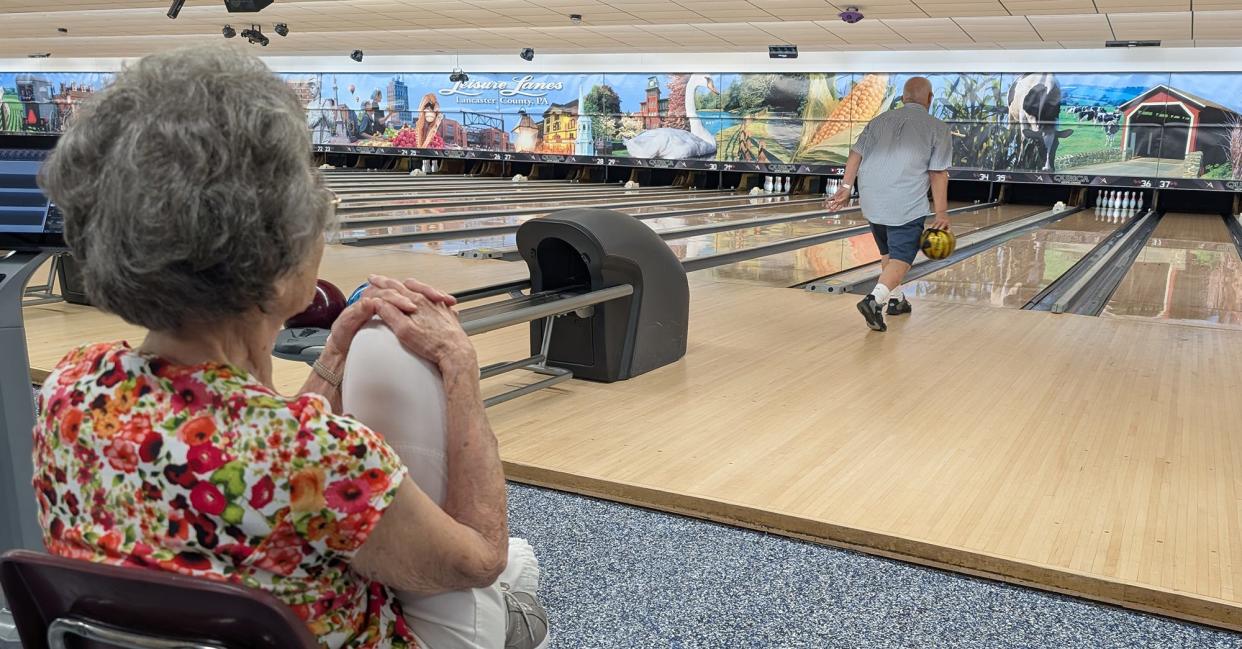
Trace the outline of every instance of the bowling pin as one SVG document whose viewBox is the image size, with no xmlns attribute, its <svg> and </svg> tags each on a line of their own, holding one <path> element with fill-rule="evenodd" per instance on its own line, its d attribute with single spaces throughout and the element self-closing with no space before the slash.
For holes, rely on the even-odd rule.
<svg viewBox="0 0 1242 649">
<path fill-rule="evenodd" d="M 765 193 L 771 193 L 773 190 L 773 176 L 765 176 L 764 187 Z"/>
<path fill-rule="evenodd" d="M 785 175 L 783 183 L 783 193 L 790 193 L 791 186 L 790 177 Z"/>
<path fill-rule="evenodd" d="M 1137 210 L 1137 198 L 1135 192 L 1131 192 L 1130 194 L 1128 206 L 1131 211 Z"/>
<path fill-rule="evenodd" d="M 1142 211 L 1143 207 L 1143 201 L 1144 197 L 1142 193 L 1139 193 L 1136 210 Z"/>
<path fill-rule="evenodd" d="M 426 159 L 425 158 L 422 162 L 422 171 L 426 174 L 429 170 L 430 165 L 430 161 Z"/>
</svg>

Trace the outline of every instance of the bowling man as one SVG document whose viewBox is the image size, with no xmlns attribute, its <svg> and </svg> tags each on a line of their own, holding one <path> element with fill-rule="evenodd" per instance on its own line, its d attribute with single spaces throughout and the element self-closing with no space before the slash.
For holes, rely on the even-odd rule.
<svg viewBox="0 0 1242 649">
<path fill-rule="evenodd" d="M 929 114 L 933 94 L 930 80 L 913 76 L 904 86 L 901 107 L 881 114 L 868 123 L 851 149 L 842 183 L 827 204 L 830 209 L 840 210 L 849 199 L 856 179 L 861 179 L 860 203 L 881 254 L 881 274 L 875 289 L 857 305 L 871 330 L 886 331 L 884 314 L 895 315 L 910 313 L 911 307 L 899 288 L 917 253 L 928 207 L 927 192 L 931 189 L 935 218 L 930 227 L 947 230 L 951 226 L 947 211 L 948 169 L 952 161 L 952 145 L 949 126 Z"/>
</svg>

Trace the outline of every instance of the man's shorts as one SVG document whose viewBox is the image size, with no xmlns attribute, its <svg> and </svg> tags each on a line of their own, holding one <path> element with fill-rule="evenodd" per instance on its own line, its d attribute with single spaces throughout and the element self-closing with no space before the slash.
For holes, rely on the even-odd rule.
<svg viewBox="0 0 1242 649">
<path fill-rule="evenodd" d="M 921 216 L 903 225 L 893 226 L 888 226 L 872 223 L 870 226 L 875 240 L 882 255 L 887 255 L 892 259 L 912 264 L 920 248 L 920 240 L 924 227 L 925 217 Z"/>
</svg>

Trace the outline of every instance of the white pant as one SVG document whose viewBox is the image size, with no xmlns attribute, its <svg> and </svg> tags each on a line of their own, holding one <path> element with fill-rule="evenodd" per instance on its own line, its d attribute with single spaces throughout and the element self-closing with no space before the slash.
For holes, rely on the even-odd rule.
<svg viewBox="0 0 1242 649">
<path fill-rule="evenodd" d="M 438 368 L 404 349 L 394 334 L 376 320 L 362 328 L 351 343 L 342 383 L 342 402 L 344 411 L 383 435 L 408 468 L 410 478 L 438 505 L 443 505 L 446 487 L 446 434 L 444 389 Z M 422 646 L 428 649 L 502 649 L 505 641 L 507 609 L 500 589 L 495 585 L 488 588 L 457 591 L 431 596 L 418 596 L 397 591 L 406 619 Z M 392 386 L 400 386 L 402 399 L 388 402 L 374 396 L 390 393 Z"/>
</svg>

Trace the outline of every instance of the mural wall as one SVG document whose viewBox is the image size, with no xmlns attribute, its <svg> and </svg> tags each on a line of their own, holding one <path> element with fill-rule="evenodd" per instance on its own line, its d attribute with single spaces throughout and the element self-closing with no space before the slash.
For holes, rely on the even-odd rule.
<svg viewBox="0 0 1242 649">
<path fill-rule="evenodd" d="M 843 165 L 851 145 L 870 118 L 900 105 L 900 88 L 911 73 L 710 74 L 471 74 L 467 82 L 451 83 L 446 74 L 288 73 L 282 75 L 306 105 L 308 127 L 318 150 L 568 161 L 707 169 L 769 169 L 788 164 L 786 171 L 829 173 Z M 1242 73 L 942 74 L 928 74 L 936 93 L 933 114 L 951 124 L 955 147 L 955 176 L 999 180 L 1015 174 L 1027 180 L 1059 182 L 1077 176 L 1242 181 Z M 76 103 L 108 82 L 108 74 L 48 73 L 0 74 L 0 130 L 33 132 L 62 130 Z"/>
</svg>

